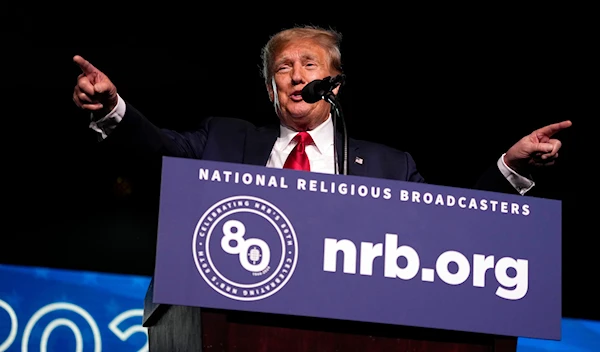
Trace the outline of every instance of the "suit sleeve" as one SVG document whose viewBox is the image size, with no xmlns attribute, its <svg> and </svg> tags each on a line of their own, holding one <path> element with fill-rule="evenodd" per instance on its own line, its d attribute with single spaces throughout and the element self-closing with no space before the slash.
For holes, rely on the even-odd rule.
<svg viewBox="0 0 600 352">
<path fill-rule="evenodd" d="M 520 194 L 515 188 L 500 171 L 498 167 L 494 164 L 486 169 L 482 175 L 478 179 L 474 186 L 475 189 L 480 190 L 511 194 Z"/>
<path fill-rule="evenodd" d="M 406 168 L 407 172 L 406 176 L 406 180 L 410 182 L 416 182 L 423 183 L 426 181 L 425 180 L 419 172 L 417 168 L 416 163 L 410 153 L 406 153 Z"/>
<path fill-rule="evenodd" d="M 210 119 L 205 119 L 197 130 L 186 132 L 178 132 L 166 129 L 160 129 L 153 124 L 141 113 L 131 105 L 127 103 L 126 113 L 118 126 L 105 140 L 100 143 L 104 148 L 120 155 L 139 156 L 147 157 L 158 156 L 166 156 L 201 159 L 207 141 Z"/>
</svg>

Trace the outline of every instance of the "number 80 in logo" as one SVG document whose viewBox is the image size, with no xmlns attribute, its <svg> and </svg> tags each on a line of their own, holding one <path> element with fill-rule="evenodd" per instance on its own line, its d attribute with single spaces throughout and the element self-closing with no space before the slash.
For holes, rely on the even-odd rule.
<svg viewBox="0 0 600 352">
<path fill-rule="evenodd" d="M 214 205 L 201 216 L 194 231 L 193 242 L 193 254 L 196 266 L 203 279 L 217 292 L 229 298 L 242 301 L 254 301 L 266 298 L 276 293 L 287 283 L 294 271 L 297 262 L 298 248 L 297 238 L 294 229 L 289 220 L 276 206 L 260 198 L 248 196 L 237 196 L 224 199 Z"/>
</svg>

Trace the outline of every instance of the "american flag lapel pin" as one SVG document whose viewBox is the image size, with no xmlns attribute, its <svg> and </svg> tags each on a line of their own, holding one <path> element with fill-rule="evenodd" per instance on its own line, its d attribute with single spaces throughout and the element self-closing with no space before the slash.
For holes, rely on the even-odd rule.
<svg viewBox="0 0 600 352">
<path fill-rule="evenodd" d="M 356 164 L 362 165 L 363 163 L 363 159 L 359 157 L 356 157 L 355 159 L 355 163 L 358 163 Z"/>
</svg>

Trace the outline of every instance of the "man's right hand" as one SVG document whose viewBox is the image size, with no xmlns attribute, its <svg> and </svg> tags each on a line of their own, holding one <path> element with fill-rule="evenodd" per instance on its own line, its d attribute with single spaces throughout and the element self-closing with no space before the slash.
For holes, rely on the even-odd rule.
<svg viewBox="0 0 600 352">
<path fill-rule="evenodd" d="M 81 68 L 82 72 L 78 77 L 77 83 L 74 89 L 73 100 L 77 106 L 83 109 L 97 112 L 103 116 L 107 114 L 117 106 L 118 99 L 116 86 L 111 82 L 105 74 L 96 68 L 89 62 L 77 54 L 72 60 Z"/>
</svg>

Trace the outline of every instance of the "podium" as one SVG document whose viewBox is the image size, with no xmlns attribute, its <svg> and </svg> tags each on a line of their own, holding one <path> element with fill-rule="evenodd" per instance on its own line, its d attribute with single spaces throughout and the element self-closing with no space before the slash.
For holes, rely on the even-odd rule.
<svg viewBox="0 0 600 352">
<path fill-rule="evenodd" d="M 441 330 L 381 324 L 365 323 L 313 318 L 210 309 L 186 306 L 176 306 L 160 305 L 159 309 L 150 311 L 143 324 L 148 330 L 150 352 L 161 351 L 221 351 L 225 352 L 260 351 L 286 351 L 290 352 L 327 351 L 397 351 L 512 352 L 516 351 L 517 341 L 516 337 Z M 152 306 L 152 302 L 145 302 L 147 306 Z"/>
<path fill-rule="evenodd" d="M 518 336 L 560 340 L 561 302 L 561 230 L 559 201 L 464 189 L 351 176 L 328 175 L 234 164 L 164 157 L 155 274 L 145 299 L 144 324 L 148 329 L 150 351 L 516 351 Z"/>
</svg>

